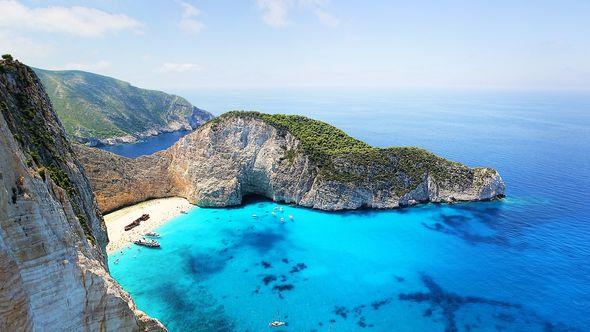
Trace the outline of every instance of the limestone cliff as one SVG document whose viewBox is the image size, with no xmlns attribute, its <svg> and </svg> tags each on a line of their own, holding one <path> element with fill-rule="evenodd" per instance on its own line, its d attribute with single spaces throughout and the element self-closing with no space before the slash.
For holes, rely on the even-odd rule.
<svg viewBox="0 0 590 332">
<path fill-rule="evenodd" d="M 62 127 L 38 79 L 32 70 L 16 61 L 0 59 L 0 292 L 0 331 L 123 331 L 165 330 L 161 324 L 138 310 L 130 297 L 109 275 L 106 264 L 105 247 L 108 241 L 102 216 L 98 209 L 87 178 L 80 164 L 76 159 Z"/>
<path fill-rule="evenodd" d="M 408 147 L 398 147 L 383 149 L 375 148 L 352 138 L 328 124 L 298 116 L 273 115 L 250 112 L 231 112 L 205 124 L 167 150 L 135 159 L 124 158 L 107 152 L 82 146 L 76 146 L 77 153 L 87 172 L 102 211 L 108 211 L 150 198 L 173 196 L 180 196 L 199 206 L 216 207 L 239 205 L 245 195 L 256 194 L 275 200 L 323 210 L 336 210 L 364 208 L 393 208 L 427 202 L 447 202 L 489 200 L 504 196 L 504 184 L 498 172 L 489 168 L 472 168 L 441 158 L 421 149 Z"/>
</svg>

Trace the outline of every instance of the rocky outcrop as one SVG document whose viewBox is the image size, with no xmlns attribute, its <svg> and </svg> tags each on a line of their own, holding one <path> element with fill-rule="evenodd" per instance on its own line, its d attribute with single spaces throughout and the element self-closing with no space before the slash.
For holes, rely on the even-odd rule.
<svg viewBox="0 0 590 332">
<path fill-rule="evenodd" d="M 190 105 L 184 105 L 181 107 L 188 107 L 192 109 L 189 116 L 183 116 L 173 113 L 166 118 L 166 123 L 162 125 L 154 125 L 149 129 L 142 131 L 134 132 L 131 134 L 106 138 L 90 137 L 85 137 L 73 135 L 72 138 L 78 142 L 91 146 L 115 145 L 136 143 L 150 137 L 162 134 L 183 131 L 191 131 L 197 128 L 202 124 L 212 119 L 213 115 L 206 111 Z M 175 112 L 179 112 L 177 109 Z"/>
<path fill-rule="evenodd" d="M 355 140 L 329 125 L 305 118 L 239 112 L 226 114 L 204 125 L 194 132 L 184 137 L 168 150 L 135 159 L 124 158 L 104 151 L 82 146 L 76 146 L 77 153 L 87 172 L 102 211 L 108 211 L 150 198 L 180 196 L 199 206 L 220 207 L 240 204 L 244 196 L 252 194 L 261 195 L 274 200 L 324 210 L 356 209 L 365 207 L 374 208 L 393 208 L 427 202 L 448 202 L 489 200 L 504 196 L 504 184 L 497 171 L 487 168 L 472 168 L 446 160 L 418 148 L 399 148 L 377 149 Z M 334 143 L 334 152 L 322 148 Z M 311 136 L 305 136 L 310 126 L 313 130 Z M 334 136 L 337 143 L 329 141 Z"/>
<path fill-rule="evenodd" d="M 76 158 L 41 84 L 32 70 L 16 61 L 8 59 L 0 61 L 0 282 L 0 331 L 160 331 L 165 330 L 161 324 L 138 310 L 130 297 L 109 274 L 106 263 L 105 247 L 108 241 L 102 216 L 98 209 L 86 175 Z"/>
<path fill-rule="evenodd" d="M 176 196 L 180 196 L 177 185 L 173 182 L 168 172 L 170 160 L 166 154 L 162 152 L 134 159 L 124 158 L 112 153 L 82 145 L 74 145 L 77 156 L 84 167 L 94 189 L 97 202 L 100 209 L 103 213 L 150 199 Z"/>
</svg>

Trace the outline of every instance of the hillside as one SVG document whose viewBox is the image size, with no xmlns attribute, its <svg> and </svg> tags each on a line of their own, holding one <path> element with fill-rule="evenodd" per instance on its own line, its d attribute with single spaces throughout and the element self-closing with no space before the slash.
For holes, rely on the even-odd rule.
<svg viewBox="0 0 590 332">
<path fill-rule="evenodd" d="M 378 148 L 369 145 L 348 135 L 343 131 L 329 124 L 302 116 L 278 114 L 268 114 L 256 112 L 233 111 L 224 114 L 214 120 L 213 124 L 221 122 L 228 118 L 234 117 L 259 119 L 276 128 L 283 135 L 288 132 L 298 139 L 302 143 L 298 149 L 291 150 L 286 153 L 288 159 L 292 159 L 298 154 L 305 154 L 317 165 L 318 170 L 324 179 L 346 182 L 360 182 L 369 175 L 360 169 L 371 168 L 373 177 L 380 179 L 394 178 L 402 173 L 406 179 L 404 183 L 416 184 L 421 182 L 425 174 L 430 174 L 440 180 L 452 179 L 456 182 L 473 180 L 474 171 L 464 165 L 444 159 L 423 149 L 415 147 L 400 147 Z M 406 185 L 398 184 L 398 192 L 402 195 Z M 346 165 L 356 165 L 353 169 Z M 477 168 L 482 172 L 487 169 Z"/>
<path fill-rule="evenodd" d="M 490 168 L 473 168 L 447 160 L 420 148 L 406 147 L 376 148 L 349 136 L 341 130 L 326 123 L 300 116 L 266 114 L 254 112 L 229 112 L 218 117 L 183 138 L 169 149 L 135 159 L 124 158 L 101 150 L 76 145 L 77 154 L 88 174 L 101 211 L 108 211 L 156 197 L 180 196 L 199 206 L 216 207 L 240 205 L 243 197 L 253 194 L 275 200 L 323 210 L 337 210 L 365 208 L 395 208 L 429 202 L 447 202 L 487 200 L 504 197 L 504 183 L 498 172 Z"/>
<path fill-rule="evenodd" d="M 94 144 L 112 144 L 133 142 L 146 136 L 150 136 L 165 132 L 181 130 L 192 130 L 213 117 L 211 114 L 192 105 L 182 97 L 168 94 L 163 92 L 138 88 L 126 82 L 109 77 L 81 71 L 51 71 L 39 69 L 34 69 L 43 84 L 56 112 L 68 134 L 80 142 Z"/>
</svg>

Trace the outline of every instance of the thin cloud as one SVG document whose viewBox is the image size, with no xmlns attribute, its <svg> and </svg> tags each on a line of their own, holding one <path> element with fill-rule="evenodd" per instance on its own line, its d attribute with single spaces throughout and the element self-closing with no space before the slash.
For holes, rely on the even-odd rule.
<svg viewBox="0 0 590 332">
<path fill-rule="evenodd" d="M 161 73 L 174 73 L 172 72 L 179 73 L 188 72 L 201 71 L 202 67 L 196 64 L 192 63 L 179 63 L 165 62 L 167 63 L 163 63 L 157 71 Z"/>
<path fill-rule="evenodd" d="M 185 18 L 195 17 L 200 15 L 201 13 L 201 11 L 197 8 L 194 6 L 190 4 L 185 2 L 181 2 L 180 4 L 183 9 L 183 11 L 182 16 Z"/>
<path fill-rule="evenodd" d="M 306 11 L 311 11 L 321 24 L 331 27 L 337 27 L 340 23 L 338 18 L 324 9 L 325 5 L 330 1 L 324 0 L 257 0 L 257 5 L 262 13 L 262 18 L 265 23 L 271 27 L 280 28 L 290 25 L 292 23 L 288 15 L 295 9 L 298 9 Z"/>
<path fill-rule="evenodd" d="M 27 38 L 17 34 L 0 31 L 0 54 L 11 53 L 16 58 L 24 62 L 30 62 L 39 61 L 44 59 L 53 57 L 55 55 L 57 47 L 44 41 L 38 41 Z"/>
<path fill-rule="evenodd" d="M 262 18 L 265 23 L 273 27 L 284 27 L 290 23 L 287 17 L 288 11 L 292 5 L 292 1 L 286 0 L 257 0 L 258 7 L 262 10 L 263 14 Z"/>
<path fill-rule="evenodd" d="M 185 2 L 180 3 L 182 10 L 181 19 L 178 25 L 179 25 L 180 29 L 186 33 L 191 35 L 195 35 L 201 32 L 205 26 L 197 17 L 201 16 L 201 11 L 196 7 L 190 4 Z"/>
<path fill-rule="evenodd" d="M 179 23 L 179 28 L 186 33 L 191 35 L 195 35 L 199 33 L 203 30 L 204 26 L 205 25 L 201 22 L 197 20 L 193 19 L 182 19 Z"/>
<path fill-rule="evenodd" d="M 26 29 L 34 31 L 41 31 L 67 34 L 85 37 L 97 37 L 123 30 L 141 31 L 144 27 L 142 23 L 124 14 L 114 14 L 91 8 L 79 6 L 70 7 L 54 6 L 34 8 L 28 7 L 14 0 L 0 1 L 0 28 L 13 29 Z"/>
<path fill-rule="evenodd" d="M 99 60 L 101 61 L 93 62 L 74 62 L 68 63 L 62 67 L 65 70 L 74 70 L 91 71 L 91 72 L 95 71 L 99 71 L 110 67 L 111 63 L 109 61 L 103 60 Z"/>
<path fill-rule="evenodd" d="M 316 16 L 320 23 L 324 24 L 326 26 L 334 28 L 338 27 L 340 23 L 339 19 L 330 13 L 319 9 L 314 11 L 315 16 Z"/>
</svg>

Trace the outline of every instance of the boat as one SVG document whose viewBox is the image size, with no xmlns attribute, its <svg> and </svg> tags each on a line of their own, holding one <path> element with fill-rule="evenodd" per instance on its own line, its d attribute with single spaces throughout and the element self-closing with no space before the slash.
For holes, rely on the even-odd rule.
<svg viewBox="0 0 590 332">
<path fill-rule="evenodd" d="M 286 326 L 287 324 L 286 322 L 280 321 L 273 321 L 269 323 L 269 327 L 277 327 Z"/>
<path fill-rule="evenodd" d="M 149 232 L 145 234 L 145 236 L 154 238 L 158 238 L 161 236 L 158 233 L 154 232 Z"/>
<path fill-rule="evenodd" d="M 256 218 L 255 219 L 259 217 L 255 214 L 252 214 L 252 218 Z"/>
<path fill-rule="evenodd" d="M 160 248 L 160 244 L 157 241 L 153 240 L 140 239 L 138 240 L 133 241 L 133 243 L 140 246 L 144 246 L 150 248 Z"/>
<path fill-rule="evenodd" d="M 285 223 L 283 222 L 285 221 L 283 217 L 281 217 L 280 220 L 281 223 Z"/>
<path fill-rule="evenodd" d="M 294 218 L 294 216 L 293 215 L 289 215 L 289 219 L 293 220 Z"/>
<path fill-rule="evenodd" d="M 188 212 L 184 210 L 181 210 L 180 213 L 183 214 L 188 214 Z"/>
<path fill-rule="evenodd" d="M 144 221 L 149 219 L 150 218 L 149 214 L 143 214 L 143 215 L 135 220 L 131 223 L 125 226 L 124 230 L 127 231 L 128 231 L 140 225 L 141 221 Z"/>
</svg>

